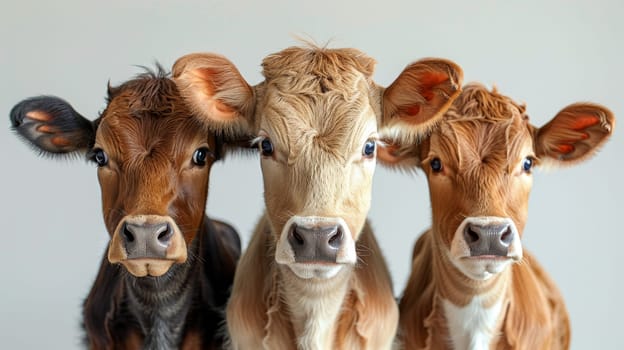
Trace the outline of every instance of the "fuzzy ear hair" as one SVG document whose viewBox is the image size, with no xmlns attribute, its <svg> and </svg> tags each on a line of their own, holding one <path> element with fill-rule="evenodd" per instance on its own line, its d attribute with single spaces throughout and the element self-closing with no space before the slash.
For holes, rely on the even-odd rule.
<svg viewBox="0 0 624 350">
<path fill-rule="evenodd" d="M 417 142 L 411 143 L 400 143 L 400 141 L 392 141 L 388 139 L 384 139 L 380 143 L 379 147 L 377 149 L 377 160 L 383 165 L 390 168 L 404 170 L 410 172 L 415 171 L 420 165 L 420 152 L 419 148 L 420 146 Z"/>
<path fill-rule="evenodd" d="M 12 127 L 21 137 L 29 142 L 36 149 L 47 155 L 64 154 L 81 151 L 85 151 L 92 146 L 95 140 L 95 127 L 93 123 L 82 116 L 73 109 L 69 103 L 57 97 L 49 96 L 39 96 L 26 99 L 14 106 L 10 113 Z"/>
<path fill-rule="evenodd" d="M 412 140 L 419 135 L 425 132 L 439 120 L 445 111 L 449 108 L 453 101 L 460 93 L 463 80 L 463 71 L 459 66 L 451 61 L 442 59 L 429 58 L 420 60 L 409 65 L 389 87 L 385 89 L 383 96 L 383 116 L 382 127 L 394 138 L 400 138 L 404 140 Z"/>
<path fill-rule="evenodd" d="M 196 53 L 182 56 L 174 63 L 172 71 L 173 78 L 181 94 L 194 114 L 213 130 L 235 135 L 244 135 L 252 132 L 255 101 L 254 90 L 242 77 L 235 65 L 221 55 L 209 53 Z"/>
<path fill-rule="evenodd" d="M 576 103 L 562 109 L 550 122 L 535 131 L 535 145 L 536 155 L 547 164 L 563 165 L 567 164 L 571 165 L 592 157 L 600 147 L 606 142 L 613 132 L 615 125 L 615 117 L 609 109 L 600 105 L 588 103 Z"/>
</svg>

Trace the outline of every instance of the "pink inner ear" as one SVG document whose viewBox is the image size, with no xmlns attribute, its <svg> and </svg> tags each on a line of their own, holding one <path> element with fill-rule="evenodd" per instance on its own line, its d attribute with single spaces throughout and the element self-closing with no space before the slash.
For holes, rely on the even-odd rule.
<svg viewBox="0 0 624 350">
<path fill-rule="evenodd" d="M 421 86 L 420 93 L 427 101 L 431 101 L 435 95 L 433 89 L 449 79 L 447 74 L 439 71 L 435 71 L 433 72 L 429 72 L 422 75 L 420 79 L 421 81 Z"/>
<path fill-rule="evenodd" d="M 377 158 L 384 162 L 388 164 L 395 164 L 400 161 L 400 157 L 398 157 L 397 152 L 399 150 L 399 146 L 392 144 L 387 144 L 384 146 L 378 148 L 377 154 Z"/>
<path fill-rule="evenodd" d="M 599 118 L 593 115 L 583 115 L 585 116 L 580 116 L 576 117 L 574 123 L 571 125 L 572 129 L 577 130 L 582 130 L 594 125 L 598 124 L 601 120 Z"/>
<path fill-rule="evenodd" d="M 220 101 L 216 100 L 214 102 L 215 109 L 220 112 L 228 115 L 228 118 L 232 118 L 236 116 L 235 113 L 235 109 Z"/>
<path fill-rule="evenodd" d="M 434 71 L 421 74 L 418 79 L 420 83 L 419 89 L 419 93 L 427 102 L 431 102 L 435 98 L 435 94 L 434 89 L 441 84 L 449 79 L 447 74 L 438 71 Z M 416 104 L 401 108 L 400 113 L 411 117 L 418 115 L 421 111 L 421 104 Z"/>
<path fill-rule="evenodd" d="M 62 147 L 64 146 L 68 146 L 70 145 L 70 141 L 67 139 L 63 137 L 59 136 L 56 136 L 52 138 L 51 137 L 50 142 L 56 146 Z"/>
<path fill-rule="evenodd" d="M 218 74 L 216 70 L 209 68 L 199 68 L 193 71 L 195 74 L 197 80 L 198 78 L 200 83 L 201 81 L 206 89 L 209 90 L 205 91 L 213 96 L 215 88 L 213 81 L 213 77 Z"/>
<path fill-rule="evenodd" d="M 420 111 L 421 108 L 420 105 L 416 104 L 416 105 L 409 106 L 401 110 L 402 114 L 406 114 L 409 116 L 413 116 L 417 115 Z"/>
<path fill-rule="evenodd" d="M 37 127 L 36 130 L 39 132 L 51 134 L 59 132 L 58 131 L 58 129 L 52 126 L 44 124 Z"/>
<path fill-rule="evenodd" d="M 41 121 L 48 121 L 52 119 L 52 116 L 49 114 L 41 111 L 35 110 L 27 112 L 25 116 L 30 119 Z"/>
<path fill-rule="evenodd" d="M 557 146 L 557 150 L 559 153 L 566 154 L 570 153 L 574 151 L 574 146 L 570 144 L 561 144 Z"/>
</svg>

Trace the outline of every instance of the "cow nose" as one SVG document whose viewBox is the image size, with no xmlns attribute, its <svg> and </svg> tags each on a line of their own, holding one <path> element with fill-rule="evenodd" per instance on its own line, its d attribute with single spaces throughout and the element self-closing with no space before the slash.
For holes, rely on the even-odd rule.
<svg viewBox="0 0 624 350">
<path fill-rule="evenodd" d="M 472 223 L 467 223 L 464 229 L 464 238 L 470 250 L 472 256 L 482 256 L 486 255 L 495 256 L 507 256 L 509 247 L 514 238 L 514 232 L 509 224 L 502 224 L 480 225 Z"/>
<path fill-rule="evenodd" d="M 305 227 L 294 223 L 288 235 L 288 241 L 293 250 L 296 262 L 329 262 L 336 263 L 337 254 L 343 242 L 343 232 L 338 225 Z"/>
<path fill-rule="evenodd" d="M 173 230 L 168 222 L 145 224 L 139 224 L 124 222 L 122 231 L 123 242 L 129 259 L 136 258 L 165 258 L 167 248 L 171 241 L 173 234 Z"/>
</svg>

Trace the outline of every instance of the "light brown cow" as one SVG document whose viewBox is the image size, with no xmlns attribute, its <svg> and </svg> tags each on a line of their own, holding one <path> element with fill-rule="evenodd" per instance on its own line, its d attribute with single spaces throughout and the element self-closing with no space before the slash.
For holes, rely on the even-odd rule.
<svg viewBox="0 0 624 350">
<path fill-rule="evenodd" d="M 382 349 L 390 347 L 396 331 L 398 312 L 387 267 L 366 218 L 370 204 L 372 178 L 376 160 L 376 142 L 381 131 L 400 127 L 414 135 L 428 128 L 448 107 L 460 88 L 462 72 L 455 64 L 445 60 L 425 59 L 408 66 L 390 87 L 384 90 L 371 80 L 375 61 L 354 49 L 289 48 L 263 59 L 264 81 L 254 87 L 248 85 L 233 65 L 223 57 L 211 54 L 192 54 L 179 59 L 174 66 L 174 76 L 182 93 L 197 113 L 203 113 L 207 123 L 214 128 L 232 133 L 257 135 L 264 181 L 266 210 L 238 267 L 232 294 L 227 311 L 228 328 L 234 349 Z"/>
<path fill-rule="evenodd" d="M 381 151 L 379 159 L 398 163 L 416 160 L 427 175 L 430 191 L 433 221 L 432 227 L 420 237 L 414 249 L 412 272 L 400 304 L 400 337 L 406 349 L 565 349 L 569 347 L 570 331 L 568 315 L 560 292 L 535 259 L 522 249 L 521 238 L 527 216 L 528 198 L 532 183 L 532 167 L 543 164 L 571 165 L 588 158 L 609 138 L 614 126 L 614 118 L 611 112 L 602 106 L 586 103 L 577 103 L 564 108 L 545 126 L 537 128 L 530 124 L 523 105 L 517 104 L 507 97 L 476 84 L 466 86 L 444 117 L 438 128 L 419 144 Z"/>
</svg>

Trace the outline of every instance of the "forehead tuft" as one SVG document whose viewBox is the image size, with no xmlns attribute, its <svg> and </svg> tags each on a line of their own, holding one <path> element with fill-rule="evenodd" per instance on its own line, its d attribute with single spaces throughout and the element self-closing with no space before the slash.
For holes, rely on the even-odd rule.
<svg viewBox="0 0 624 350">
<path fill-rule="evenodd" d="M 157 63 L 155 71 L 144 67 L 145 71 L 118 86 L 114 87 L 109 85 L 107 99 L 107 107 L 101 116 L 105 119 L 109 111 L 114 108 L 116 115 L 129 115 L 136 118 L 153 117 L 158 118 L 179 116 L 186 117 L 190 114 L 182 100 L 175 84 L 170 78 L 168 73 Z"/>
<path fill-rule="evenodd" d="M 468 171 L 480 168 L 486 162 L 495 168 L 503 166 L 511 166 L 520 157 L 525 156 L 526 148 L 532 139 L 531 130 L 525 110 L 525 106 L 517 103 L 510 98 L 498 93 L 495 89 L 489 90 L 480 84 L 473 83 L 466 86 L 445 115 L 439 132 L 446 136 L 441 146 L 448 153 L 457 154 L 453 157 L 461 169 Z"/>
<path fill-rule="evenodd" d="M 495 88 L 489 90 L 483 85 L 476 83 L 465 85 L 462 92 L 455 101 L 445 117 L 448 121 L 468 119 L 480 119 L 487 122 L 503 122 L 515 119 L 528 119 L 525 113 L 526 108 L 524 104 L 519 104 L 510 98 L 499 93 Z"/>
<path fill-rule="evenodd" d="M 354 81 L 363 78 L 370 79 L 374 70 L 375 60 L 356 49 L 345 48 L 341 49 L 331 49 L 316 47 L 311 45 L 307 47 L 291 47 L 266 57 L 262 62 L 263 72 L 267 82 L 280 86 L 287 86 L 290 92 L 307 94 L 324 93 L 331 90 L 352 90 L 356 88 Z"/>
<path fill-rule="evenodd" d="M 374 69 L 375 61 L 357 49 L 329 49 L 310 46 L 288 48 L 265 58 L 262 64 L 266 80 L 261 89 L 259 110 L 266 124 L 289 148 L 289 163 L 303 153 L 310 145 L 315 144 L 340 158 L 345 157 L 359 140 L 361 134 L 365 133 L 370 124 L 375 121 L 377 110 L 373 104 L 375 91 L 371 76 Z"/>
</svg>

